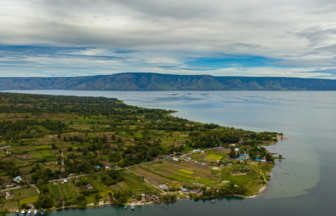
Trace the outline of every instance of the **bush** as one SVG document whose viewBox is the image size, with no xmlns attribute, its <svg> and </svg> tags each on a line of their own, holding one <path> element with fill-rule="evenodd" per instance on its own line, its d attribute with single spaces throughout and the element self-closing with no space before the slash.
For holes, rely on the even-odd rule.
<svg viewBox="0 0 336 216">
<path fill-rule="evenodd" d="M 56 208 L 60 208 L 63 207 L 63 203 L 62 202 L 58 202 L 56 205 Z"/>
</svg>

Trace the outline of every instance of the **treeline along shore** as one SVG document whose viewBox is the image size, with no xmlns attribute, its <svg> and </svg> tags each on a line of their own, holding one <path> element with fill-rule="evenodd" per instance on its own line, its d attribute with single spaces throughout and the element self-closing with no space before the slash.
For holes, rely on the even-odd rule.
<svg viewBox="0 0 336 216">
<path fill-rule="evenodd" d="M 148 73 L 119 73 L 121 74 L 76 77 L 53 77 L 51 78 L 41 77 L 5 78 L 0 78 L 0 90 L 39 90 L 52 89 L 75 90 L 101 90 L 136 91 L 156 91 L 189 90 L 203 90 L 210 91 L 214 90 L 218 91 L 229 90 L 258 90 L 289 91 L 305 91 L 336 90 L 336 80 L 328 79 L 295 78 L 275 77 L 245 77 L 198 75 L 177 75 Z"/>
<path fill-rule="evenodd" d="M 269 173 L 274 165 L 275 155 L 268 152 L 262 146 L 276 143 L 283 135 L 275 132 L 256 132 L 230 127 L 225 127 L 214 124 L 204 124 L 172 116 L 173 110 L 151 109 L 127 105 L 117 99 L 100 97 L 54 96 L 8 93 L 0 93 L 0 205 L 2 214 L 19 210 L 38 209 L 53 209 L 69 207 L 85 207 L 105 204 L 120 205 L 171 202 L 184 198 L 196 199 L 237 195 L 250 196 L 257 195 L 270 179 Z"/>
</svg>

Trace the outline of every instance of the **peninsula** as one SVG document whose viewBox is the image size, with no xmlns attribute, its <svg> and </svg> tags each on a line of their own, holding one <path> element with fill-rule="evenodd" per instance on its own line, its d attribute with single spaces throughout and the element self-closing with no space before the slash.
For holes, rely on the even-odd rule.
<svg viewBox="0 0 336 216">
<path fill-rule="evenodd" d="M 0 180 L 1 184 L 0 201 L 2 214 L 19 210 L 38 209 L 51 209 L 69 207 L 86 207 L 106 204 L 123 205 L 130 203 L 143 204 L 157 202 L 170 202 L 181 198 L 200 199 L 206 197 L 217 197 L 237 195 L 250 196 L 257 195 L 270 179 L 269 173 L 274 165 L 274 156 L 261 146 L 276 143 L 283 135 L 275 132 L 256 132 L 210 124 L 203 124 L 172 116 L 173 110 L 151 109 L 127 105 L 116 99 L 96 97 L 55 96 L 8 93 L 0 93 Z"/>
</svg>

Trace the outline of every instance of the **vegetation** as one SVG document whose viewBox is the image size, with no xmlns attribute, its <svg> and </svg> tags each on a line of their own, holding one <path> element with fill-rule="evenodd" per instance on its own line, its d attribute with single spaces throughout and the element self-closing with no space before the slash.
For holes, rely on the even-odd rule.
<svg viewBox="0 0 336 216">
<path fill-rule="evenodd" d="M 5 90 L 10 90 L 14 89 L 21 90 L 56 89 L 87 90 L 174 90 L 336 90 L 336 81 L 328 79 L 283 78 L 279 77 L 218 77 L 206 75 L 175 75 L 148 73 L 123 73 L 103 76 L 74 77 L 35 78 L 0 78 L 0 89 Z"/>
<path fill-rule="evenodd" d="M 214 124 L 202 124 L 171 116 L 172 110 L 148 109 L 127 105 L 115 99 L 96 97 L 51 96 L 22 94 L 0 93 L 0 146 L 11 146 L 0 151 L 1 158 L 0 171 L 3 188 L 7 187 L 5 180 L 12 183 L 14 177 L 21 176 L 24 180 L 17 184 L 29 186 L 12 191 L 14 196 L 13 203 L 7 204 L 6 198 L 0 199 L 6 206 L 26 208 L 28 203 L 34 203 L 36 208 L 45 208 L 69 206 L 85 207 L 89 204 L 97 205 L 99 201 L 109 201 L 113 204 L 119 205 L 132 200 L 149 201 L 140 195 L 144 193 L 153 196 L 155 200 L 171 202 L 182 196 L 178 192 L 183 187 L 201 192 L 188 192 L 188 196 L 194 198 L 237 194 L 244 195 L 256 194 L 269 178 L 268 174 L 273 166 L 274 157 L 260 145 L 274 144 L 277 140 L 276 132 L 266 132 L 258 133 L 230 127 L 224 127 Z M 264 163 L 237 159 L 248 153 L 252 159 L 266 160 L 271 163 Z M 165 192 L 157 186 L 165 183 L 169 188 Z M 62 153 L 66 171 L 61 173 Z M 191 154 L 189 150 L 201 149 Z M 63 178 L 68 178 L 65 183 Z"/>
</svg>

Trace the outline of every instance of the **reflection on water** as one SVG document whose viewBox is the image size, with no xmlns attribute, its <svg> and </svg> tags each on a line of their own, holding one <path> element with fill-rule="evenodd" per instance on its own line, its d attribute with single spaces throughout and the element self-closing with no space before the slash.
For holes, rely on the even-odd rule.
<svg viewBox="0 0 336 216">
<path fill-rule="evenodd" d="M 279 142 L 275 145 L 266 147 L 272 152 L 283 154 L 286 159 L 278 162 L 271 174 L 271 181 L 268 188 L 255 199 L 247 199 L 227 198 L 219 200 L 218 204 L 210 206 L 206 201 L 191 202 L 187 200 L 173 204 L 166 212 L 154 206 L 139 208 L 131 214 L 164 215 L 170 212 L 180 215 L 192 213 L 198 215 L 211 213 L 219 216 L 221 210 L 225 205 L 225 212 L 237 215 L 262 212 L 259 210 L 270 211 L 275 215 L 287 214 L 292 215 L 296 213 L 311 215 L 329 215 L 336 212 L 333 201 L 336 195 L 336 187 L 334 187 L 336 177 L 335 156 L 336 96 L 335 92 L 260 92 L 256 91 L 216 92 L 131 92 L 105 91 L 76 91 L 50 90 L 48 91 L 14 91 L 17 92 L 60 95 L 95 96 L 113 97 L 122 100 L 127 104 L 151 108 L 173 109 L 178 111 L 175 116 L 206 123 L 215 123 L 226 126 L 232 126 L 257 131 L 272 131 L 283 132 L 289 139 Z M 117 208 L 102 208 L 101 213 L 107 209 L 112 213 L 127 214 Z M 84 214 L 91 214 L 90 211 L 80 211 Z M 184 210 L 183 205 L 188 207 L 189 212 Z"/>
</svg>

